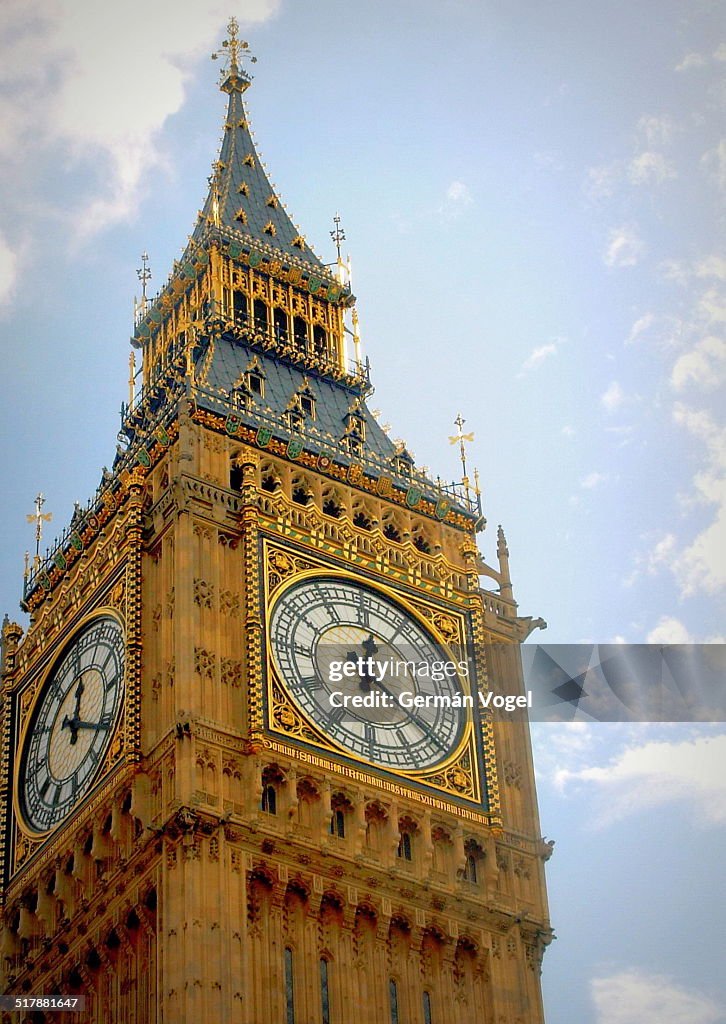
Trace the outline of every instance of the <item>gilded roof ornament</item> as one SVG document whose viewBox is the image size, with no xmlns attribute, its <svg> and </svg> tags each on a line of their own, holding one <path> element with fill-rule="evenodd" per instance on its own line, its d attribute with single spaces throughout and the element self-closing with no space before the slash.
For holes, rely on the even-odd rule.
<svg viewBox="0 0 726 1024">
<path fill-rule="evenodd" d="M 212 53 L 211 60 L 223 60 L 221 90 L 228 92 L 236 91 L 243 92 L 251 85 L 252 76 L 240 66 L 241 60 L 246 59 L 255 64 L 258 59 L 250 53 L 248 42 L 239 38 L 239 25 L 235 17 L 231 17 L 227 25 L 228 37 L 223 41 L 220 49 Z"/>
</svg>

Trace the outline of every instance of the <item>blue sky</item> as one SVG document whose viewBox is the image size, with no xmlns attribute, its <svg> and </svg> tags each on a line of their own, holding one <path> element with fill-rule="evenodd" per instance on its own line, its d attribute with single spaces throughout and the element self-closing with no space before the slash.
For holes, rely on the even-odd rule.
<svg viewBox="0 0 726 1024">
<path fill-rule="evenodd" d="M 496 523 L 505 524 L 520 611 L 548 619 L 547 641 L 723 641 L 726 574 L 726 429 L 723 415 L 726 372 L 726 260 L 724 253 L 726 30 L 718 3 L 641 0 L 637 4 L 417 2 L 190 2 L 114 5 L 78 0 L 9 0 L 0 25 L 0 170 L 4 183 L 0 230 L 0 329 L 3 341 L 0 609 L 18 617 L 23 553 L 33 542 L 25 517 L 41 489 L 54 516 L 48 536 L 65 526 L 75 500 L 86 501 L 114 454 L 120 402 L 126 397 L 128 347 L 139 254 L 149 250 L 155 291 L 182 249 L 204 196 L 225 108 L 208 55 L 219 44 L 228 15 L 236 14 L 259 59 L 248 102 L 267 169 L 303 232 L 323 259 L 335 258 L 328 232 L 339 209 L 347 235 L 364 344 L 377 390 L 371 405 L 435 475 L 457 476 L 456 452 L 446 441 L 459 410 L 476 436 L 470 455 L 480 469 L 489 528 L 480 540 L 485 557 L 492 558 Z M 630 729 L 580 724 L 535 729 L 544 832 L 558 840 L 550 868 L 553 920 L 561 937 L 546 955 L 544 976 L 550 1020 L 594 1024 L 713 1024 L 724 1019 L 721 936 L 712 892 L 720 884 L 726 797 L 726 738 L 720 728 Z"/>
</svg>

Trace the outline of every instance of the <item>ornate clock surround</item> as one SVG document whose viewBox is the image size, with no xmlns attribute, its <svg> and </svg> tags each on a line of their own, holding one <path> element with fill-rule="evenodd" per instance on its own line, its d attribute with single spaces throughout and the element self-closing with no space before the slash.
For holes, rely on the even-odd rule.
<svg viewBox="0 0 726 1024">
<path fill-rule="evenodd" d="M 265 625 L 265 682 L 264 687 L 265 729 L 269 745 L 281 753 L 300 757 L 300 746 L 306 751 L 305 758 L 312 764 L 387 790 L 440 804 L 443 797 L 460 815 L 464 807 L 488 821 L 496 814 L 496 802 L 491 795 L 497 793 L 495 760 L 487 756 L 487 736 L 491 725 L 482 718 L 476 702 L 454 755 L 434 767 L 417 771 L 403 771 L 378 767 L 349 752 L 345 754 L 299 711 L 279 679 L 272 658 L 269 641 L 270 617 L 272 606 L 281 592 L 293 583 L 316 576 L 334 576 L 372 588 L 396 603 L 409 607 L 434 635 L 438 634 L 443 642 L 466 644 L 469 609 L 446 604 L 411 592 L 402 584 L 393 589 L 385 580 L 330 558 L 321 558 L 288 542 L 284 544 L 263 535 L 262 542 Z M 480 678 L 469 681 L 473 691 L 483 683 Z"/>
</svg>

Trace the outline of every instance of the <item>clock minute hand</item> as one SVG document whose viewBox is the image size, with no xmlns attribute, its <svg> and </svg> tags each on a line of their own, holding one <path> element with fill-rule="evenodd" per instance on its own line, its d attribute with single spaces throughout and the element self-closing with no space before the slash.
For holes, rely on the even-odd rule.
<svg viewBox="0 0 726 1024">
<path fill-rule="evenodd" d="M 75 729 L 92 729 L 97 730 L 101 729 L 106 730 L 109 728 L 109 724 L 104 722 L 94 723 L 87 722 L 76 719 L 74 721 Z"/>
</svg>

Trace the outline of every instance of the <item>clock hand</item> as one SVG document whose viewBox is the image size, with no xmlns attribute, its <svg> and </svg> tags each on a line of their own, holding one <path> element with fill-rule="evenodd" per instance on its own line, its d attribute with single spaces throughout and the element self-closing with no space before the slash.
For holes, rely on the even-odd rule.
<svg viewBox="0 0 726 1024">
<path fill-rule="evenodd" d="M 371 632 L 366 640 L 361 643 L 363 654 L 363 662 L 365 666 L 365 673 L 359 673 L 359 681 L 360 689 L 370 693 L 371 686 L 374 681 L 368 668 L 368 660 L 379 651 Z M 353 650 L 352 652 L 348 652 L 346 662 L 357 664 L 360 660 Z"/>
<path fill-rule="evenodd" d="M 109 723 L 100 722 L 98 723 L 90 723 L 76 719 L 74 721 L 75 729 L 92 729 L 97 730 L 102 729 L 107 730 L 109 727 Z"/>
<path fill-rule="evenodd" d="M 75 695 L 75 701 L 74 718 L 79 717 L 80 713 L 81 698 L 85 688 L 81 677 L 79 680 Z"/>
</svg>

